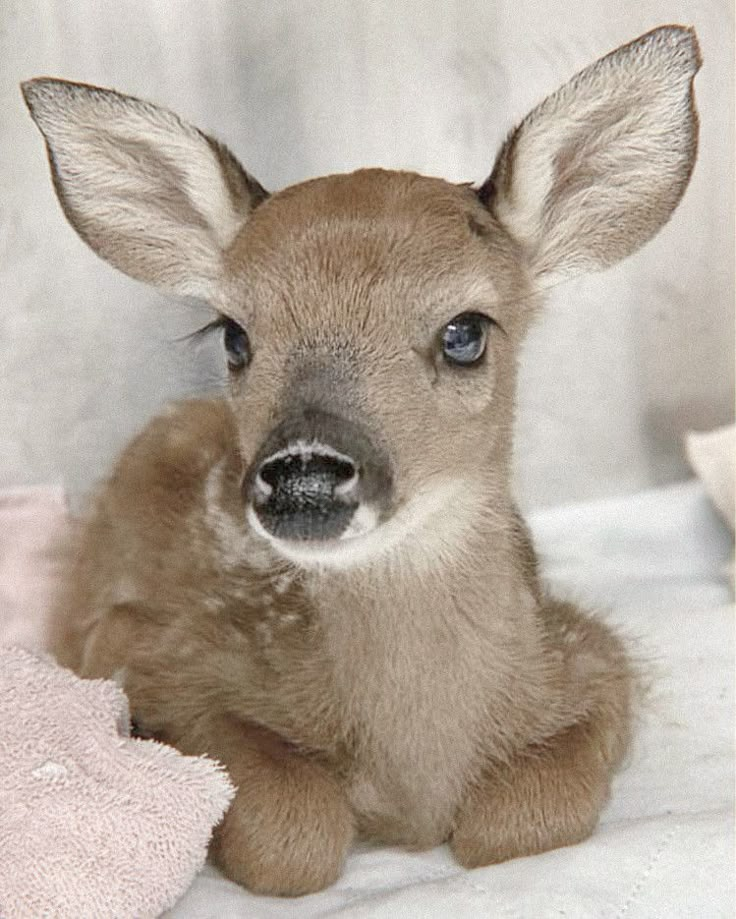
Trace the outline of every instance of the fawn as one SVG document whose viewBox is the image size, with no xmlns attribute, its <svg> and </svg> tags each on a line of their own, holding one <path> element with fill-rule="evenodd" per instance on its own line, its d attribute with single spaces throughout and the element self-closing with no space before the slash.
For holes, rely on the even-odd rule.
<svg viewBox="0 0 736 919">
<path fill-rule="evenodd" d="M 420 849 L 447 842 L 462 866 L 480 866 L 577 842 L 591 834 L 630 739 L 635 675 L 622 641 L 599 619 L 546 594 L 538 578 L 532 543 L 509 490 L 517 353 L 546 286 L 579 272 L 603 269 L 637 250 L 669 219 L 687 185 L 696 155 L 697 122 L 691 86 L 701 61 L 693 30 L 665 25 L 620 48 L 585 69 L 531 112 L 505 141 L 489 178 L 477 188 L 405 172 L 370 169 L 311 180 L 270 195 L 222 145 L 162 108 L 109 90 L 44 77 L 22 84 L 26 102 L 47 143 L 54 185 L 68 221 L 93 250 L 125 273 L 174 294 L 206 299 L 218 317 L 228 369 L 228 397 L 185 401 L 156 419 L 128 446 L 79 529 L 56 614 L 55 652 L 82 676 L 120 678 L 141 731 L 189 754 L 208 754 L 224 763 L 239 790 L 213 838 L 210 855 L 228 876 L 259 892 L 298 896 L 333 883 L 356 836 Z"/>
</svg>

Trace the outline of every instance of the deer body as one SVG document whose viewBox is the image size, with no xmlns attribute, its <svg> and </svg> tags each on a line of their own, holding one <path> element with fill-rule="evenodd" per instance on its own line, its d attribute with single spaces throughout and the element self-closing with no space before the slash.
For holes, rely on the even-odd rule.
<svg viewBox="0 0 736 919">
<path fill-rule="evenodd" d="M 208 753 L 225 763 L 239 791 L 213 842 L 213 855 L 228 875 L 259 891 L 297 895 L 333 882 L 355 835 L 422 848 L 448 841 L 463 865 L 480 865 L 579 841 L 592 831 L 630 737 L 632 672 L 620 640 L 596 618 L 547 596 L 538 581 L 532 543 L 514 505 L 509 486 L 516 354 L 543 288 L 554 277 L 610 264 L 641 246 L 668 219 L 687 183 L 694 156 L 695 119 L 690 90 L 698 59 L 693 33 L 670 26 L 651 33 L 589 68 L 532 113 L 506 142 L 490 180 L 479 191 L 408 173 L 373 170 L 312 180 L 269 197 L 224 148 L 163 110 L 109 91 L 44 79 L 25 85 L 26 99 L 46 138 L 59 197 L 73 226 L 92 247 L 120 269 L 175 293 L 204 296 L 221 317 L 230 373 L 229 398 L 184 402 L 153 422 L 126 450 L 79 531 L 56 616 L 58 656 L 85 676 L 119 677 L 140 730 L 192 753 Z"/>
<path fill-rule="evenodd" d="M 254 537 L 240 529 L 239 465 L 230 410 L 223 402 L 204 400 L 184 403 L 153 423 L 124 454 L 118 471 L 100 495 L 65 596 L 56 644 L 62 661 L 89 677 L 122 676 L 136 720 L 149 732 L 194 753 L 203 747 L 217 756 L 219 737 L 207 734 L 215 715 L 262 726 L 328 765 L 342 779 L 358 825 L 370 835 L 422 848 L 447 840 L 464 790 L 489 758 L 505 762 L 513 751 L 551 735 L 574 720 L 593 699 L 579 696 L 581 655 L 572 640 L 579 628 L 574 616 L 565 619 L 563 632 L 556 617 L 548 619 L 529 557 L 521 569 L 517 561 L 526 539 L 511 506 L 505 519 L 497 510 L 457 560 L 453 582 L 438 585 L 424 559 L 414 571 L 395 566 L 392 556 L 371 568 L 330 574 L 294 570 L 268 554 Z M 605 654 L 598 661 L 612 703 L 628 706 L 628 669 L 608 675 Z M 624 664 L 623 653 L 612 636 L 606 654 Z M 179 509 L 182 483 L 192 501 Z M 627 728 L 620 724 L 618 742 L 623 752 Z M 127 533 L 119 526 L 122 512 L 130 525 Z"/>
</svg>

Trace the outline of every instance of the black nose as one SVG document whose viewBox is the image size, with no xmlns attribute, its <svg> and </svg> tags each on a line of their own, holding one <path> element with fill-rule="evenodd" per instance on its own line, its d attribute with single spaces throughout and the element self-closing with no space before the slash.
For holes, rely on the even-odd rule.
<svg viewBox="0 0 736 919">
<path fill-rule="evenodd" d="M 310 449 L 302 445 L 294 445 L 269 456 L 260 466 L 256 475 L 253 490 L 253 507 L 262 525 L 271 533 L 279 538 L 297 540 L 321 540 L 337 538 L 347 527 L 358 505 L 358 470 L 351 457 L 323 448 Z"/>
</svg>

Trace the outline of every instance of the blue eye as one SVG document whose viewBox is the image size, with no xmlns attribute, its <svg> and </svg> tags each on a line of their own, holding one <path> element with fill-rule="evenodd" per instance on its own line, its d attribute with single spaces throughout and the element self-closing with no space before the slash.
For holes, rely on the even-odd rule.
<svg viewBox="0 0 736 919">
<path fill-rule="evenodd" d="M 250 359 L 250 348 L 247 334 L 243 328 L 230 318 L 224 318 L 223 323 L 223 340 L 227 358 L 228 368 L 234 372 L 244 369 Z"/>
<path fill-rule="evenodd" d="M 480 360 L 486 350 L 487 333 L 491 320 L 480 313 L 468 312 L 460 314 L 451 320 L 444 328 L 442 334 L 442 347 L 445 358 L 452 364 L 468 366 Z"/>
</svg>

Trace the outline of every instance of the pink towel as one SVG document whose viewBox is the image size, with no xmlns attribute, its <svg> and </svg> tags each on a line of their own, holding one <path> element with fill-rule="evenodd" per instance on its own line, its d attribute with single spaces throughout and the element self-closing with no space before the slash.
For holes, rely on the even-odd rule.
<svg viewBox="0 0 736 919">
<path fill-rule="evenodd" d="M 47 637 L 47 613 L 59 571 L 59 545 L 63 540 L 68 524 L 68 517 L 65 494 L 61 486 L 32 486 L 0 490 L 0 645 L 20 645 L 27 648 L 43 648 Z"/>
<path fill-rule="evenodd" d="M 46 658 L 18 648 L 0 648 L 0 918 L 5 919 L 109 919 L 143 919 L 160 916 L 186 889 L 203 863 L 212 828 L 223 816 L 234 790 L 224 771 L 210 759 L 183 756 L 169 746 L 129 737 L 127 699 L 112 681 L 83 680 Z"/>
</svg>

